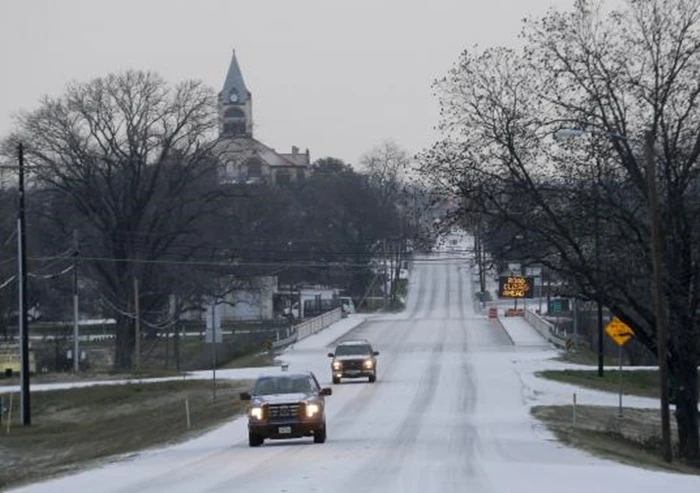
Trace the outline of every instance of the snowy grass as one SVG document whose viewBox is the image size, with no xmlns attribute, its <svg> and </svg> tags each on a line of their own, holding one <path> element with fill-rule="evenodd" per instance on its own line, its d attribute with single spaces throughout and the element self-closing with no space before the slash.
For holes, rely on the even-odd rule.
<svg viewBox="0 0 700 493">
<path fill-rule="evenodd" d="M 597 456 L 618 461 L 626 464 L 649 469 L 700 475 L 700 464 L 692 465 L 676 461 L 670 464 L 663 461 L 661 453 L 660 422 L 659 410 L 653 409 L 623 408 L 623 417 L 618 417 L 618 407 L 596 406 L 576 406 L 576 421 L 574 425 L 572 406 L 534 406 L 531 411 L 533 415 L 544 423 L 562 442 L 587 451 Z M 677 432 L 672 421 L 672 434 L 673 446 L 677 448 Z"/>
<path fill-rule="evenodd" d="M 105 372 L 83 371 L 79 373 L 67 372 L 56 372 L 32 375 L 31 380 L 32 384 L 67 382 L 84 382 L 154 378 L 173 377 L 181 374 L 174 370 L 156 369 L 146 369 L 136 372 L 117 372 L 115 371 Z M 0 379 L 0 387 L 7 386 L 16 386 L 20 384 L 20 379 L 18 375 L 13 377 Z"/>
<path fill-rule="evenodd" d="M 244 405 L 237 397 L 250 383 L 242 381 L 217 381 L 217 399 L 212 400 L 212 382 L 200 380 L 136 383 L 114 386 L 96 386 L 39 392 L 32 394 L 32 427 L 22 427 L 19 418 L 19 407 L 15 398 L 9 435 L 6 420 L 0 430 L 0 489 L 77 470 L 98 460 L 118 457 L 151 447 L 179 442 L 200 434 L 235 417 L 242 412 Z M 191 427 L 188 431 L 185 410 L 185 399 L 189 404 Z"/>
</svg>

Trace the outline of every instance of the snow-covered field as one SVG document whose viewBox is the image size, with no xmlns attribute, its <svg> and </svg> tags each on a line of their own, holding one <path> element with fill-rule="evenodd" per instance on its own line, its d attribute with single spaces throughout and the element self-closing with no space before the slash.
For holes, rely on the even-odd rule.
<svg viewBox="0 0 700 493">
<path fill-rule="evenodd" d="M 311 369 L 330 387 L 328 345 L 343 336 L 368 338 L 379 351 L 377 384 L 351 382 L 333 386 L 333 395 L 327 398 L 328 443 L 317 445 L 309 439 L 269 442 L 257 449 L 248 448 L 245 420 L 238 418 L 199 438 L 176 446 L 144 452 L 133 458 L 82 473 L 16 490 L 26 492 L 252 492 L 517 492 L 655 492 L 662 488 L 685 492 L 700 491 L 700 478 L 645 470 L 602 460 L 560 444 L 528 414 L 532 404 L 570 403 L 574 388 L 533 377 L 534 370 L 573 367 L 549 359 L 557 354 L 517 319 L 504 321 L 510 337 L 502 327 L 473 312 L 471 278 L 466 260 L 445 255 L 425 258 L 414 266 L 407 309 L 402 314 L 346 318 L 328 329 L 297 344 L 281 356 L 291 369 Z M 600 403 L 616 405 L 617 395 L 576 389 L 581 404 Z M 252 378 L 262 369 L 217 371 L 218 378 Z M 634 399 L 634 405 L 656 407 L 655 400 Z M 281 371 L 275 367 L 264 371 Z"/>
</svg>

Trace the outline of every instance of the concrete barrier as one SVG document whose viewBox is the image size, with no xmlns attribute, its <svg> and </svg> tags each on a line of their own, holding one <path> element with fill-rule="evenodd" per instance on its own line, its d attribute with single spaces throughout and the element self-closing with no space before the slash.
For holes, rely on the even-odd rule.
<svg viewBox="0 0 700 493">
<path fill-rule="evenodd" d="M 558 331 L 554 325 L 542 318 L 536 313 L 529 309 L 524 310 L 524 319 L 547 340 L 558 348 L 563 349 L 567 349 L 568 347 L 567 341 L 569 336 L 563 331 Z"/>
</svg>

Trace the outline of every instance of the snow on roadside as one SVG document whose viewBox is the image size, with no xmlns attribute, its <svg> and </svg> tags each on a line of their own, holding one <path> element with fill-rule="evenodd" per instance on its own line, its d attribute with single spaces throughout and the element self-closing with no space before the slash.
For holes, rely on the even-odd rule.
<svg viewBox="0 0 700 493">
<path fill-rule="evenodd" d="M 517 348 L 524 348 L 511 361 L 522 382 L 524 399 L 531 405 L 568 405 L 572 404 L 575 393 L 578 405 L 619 406 L 619 394 L 615 392 L 596 390 L 556 381 L 537 376 L 538 372 L 550 370 L 556 371 L 571 370 L 595 370 L 593 366 L 565 362 L 554 359 L 561 354 L 560 350 L 555 349 L 526 321 L 520 317 L 501 317 L 500 321 Z M 623 406 L 637 408 L 659 408 L 659 399 L 628 395 L 624 392 L 624 372 L 623 375 Z M 653 367 L 624 367 L 623 372 L 647 369 L 656 369 Z M 605 370 L 617 370 L 616 366 L 608 366 Z M 524 352 L 528 347 L 534 351 Z M 535 348 L 542 348 L 538 352 Z"/>
<path fill-rule="evenodd" d="M 559 371 L 564 370 L 595 370 L 589 366 L 568 363 L 551 359 L 561 354 L 556 350 L 528 353 L 519 353 L 512 361 L 515 371 L 519 374 L 523 387 L 523 398 L 532 405 L 572 405 L 574 393 L 578 405 L 610 406 L 614 407 L 618 406 L 619 393 L 615 392 L 602 391 L 560 382 L 537 376 L 538 372 L 549 370 Z M 624 373 L 623 376 L 623 406 L 637 408 L 658 408 L 660 399 L 628 395 L 624 395 Z"/>
<path fill-rule="evenodd" d="M 522 317 L 514 316 L 516 317 L 499 317 L 499 320 L 503 327 L 509 335 L 515 346 L 551 347 L 551 344 L 528 322 Z"/>
</svg>

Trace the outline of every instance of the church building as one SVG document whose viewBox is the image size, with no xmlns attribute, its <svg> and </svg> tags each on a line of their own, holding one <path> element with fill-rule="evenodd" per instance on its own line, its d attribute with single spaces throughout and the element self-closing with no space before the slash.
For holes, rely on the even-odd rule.
<svg viewBox="0 0 700 493">
<path fill-rule="evenodd" d="M 301 153 L 298 147 L 292 146 L 290 153 L 280 153 L 254 138 L 253 107 L 252 93 L 246 87 L 234 49 L 222 90 L 218 95 L 219 129 L 220 142 L 218 148 L 218 154 L 224 169 L 224 180 L 229 183 L 244 184 L 266 183 L 274 185 L 278 185 L 306 179 L 311 174 L 311 163 L 308 149 Z"/>
</svg>

